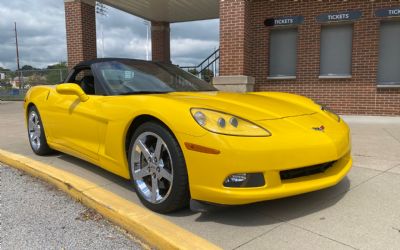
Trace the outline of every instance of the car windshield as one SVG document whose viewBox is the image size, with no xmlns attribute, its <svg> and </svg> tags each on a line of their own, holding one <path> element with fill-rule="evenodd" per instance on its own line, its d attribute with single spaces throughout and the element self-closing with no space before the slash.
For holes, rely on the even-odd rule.
<svg viewBox="0 0 400 250">
<path fill-rule="evenodd" d="M 92 66 L 98 76 L 109 94 L 114 95 L 124 95 L 150 93 L 186 92 L 199 91 L 216 91 L 216 89 L 210 84 L 175 66 L 171 64 L 153 62 L 130 60 L 123 60 L 119 61 L 109 61 L 97 63 Z"/>
</svg>

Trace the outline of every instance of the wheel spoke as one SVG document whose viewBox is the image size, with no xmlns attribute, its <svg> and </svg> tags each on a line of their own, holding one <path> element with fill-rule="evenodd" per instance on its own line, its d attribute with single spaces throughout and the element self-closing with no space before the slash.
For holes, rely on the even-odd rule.
<svg viewBox="0 0 400 250">
<path fill-rule="evenodd" d="M 161 158 L 161 154 L 162 146 L 163 144 L 161 139 L 159 138 L 157 138 L 156 146 L 155 148 L 154 155 L 159 162 Z"/>
<path fill-rule="evenodd" d="M 172 178 L 173 178 L 172 174 L 168 172 L 165 168 L 161 168 L 160 171 L 159 176 L 160 174 L 160 177 L 164 178 L 171 183 L 172 182 Z"/>
<path fill-rule="evenodd" d="M 149 202 L 153 204 L 158 204 L 167 199 L 171 192 L 173 184 L 173 172 L 174 170 L 169 149 L 163 138 L 156 133 L 148 131 L 145 131 L 136 138 L 134 142 L 134 149 L 131 153 L 131 170 L 133 179 L 139 193 L 139 194 Z"/>
<path fill-rule="evenodd" d="M 150 151 L 148 149 L 141 140 L 138 140 L 138 144 L 137 144 L 145 158 L 147 159 L 151 157 Z"/>
<path fill-rule="evenodd" d="M 30 143 L 33 149 L 36 150 L 40 149 L 41 145 L 41 127 L 40 120 L 38 115 L 35 111 L 31 111 L 29 115 L 28 123 L 28 127 L 29 137 Z"/>
<path fill-rule="evenodd" d="M 154 176 L 152 176 L 152 181 L 151 198 L 152 202 L 156 202 L 158 194 L 159 194 L 158 181 L 156 177 Z"/>
<path fill-rule="evenodd" d="M 136 179 L 140 179 L 146 176 L 150 175 L 150 173 L 147 167 L 145 167 L 139 170 L 134 172 L 134 176 Z"/>
<path fill-rule="evenodd" d="M 33 120 L 34 118 L 34 124 L 37 125 L 39 124 L 39 121 L 37 116 L 34 116 Z"/>
</svg>

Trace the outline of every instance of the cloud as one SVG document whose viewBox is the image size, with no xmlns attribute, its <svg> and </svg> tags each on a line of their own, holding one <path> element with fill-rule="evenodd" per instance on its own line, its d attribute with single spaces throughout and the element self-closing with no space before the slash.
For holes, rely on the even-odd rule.
<svg viewBox="0 0 400 250">
<path fill-rule="evenodd" d="M 61 0 L 54 1 L 50 0 L 31 1 L 28 7 L 25 1 L 19 0 L 17 1 L 9 1 L 0 8 L 0 15 L 2 20 L 0 23 L 0 57 L 0 66 L 15 69 L 16 65 L 14 27 L 14 22 L 17 22 L 18 37 L 19 43 L 20 61 L 20 65 L 29 64 L 40 67 L 51 63 L 55 63 L 66 59 L 65 31 L 63 1 Z"/>
<path fill-rule="evenodd" d="M 107 16 L 97 18 L 97 27 L 98 55 L 102 56 L 102 33 L 104 38 L 104 57 L 127 57 L 141 59 L 146 59 L 146 31 L 147 27 L 144 20 L 112 8 L 108 8 Z M 177 23 L 171 24 L 171 59 L 174 64 L 183 65 L 196 65 L 215 50 L 219 43 L 219 20 L 208 20 L 204 21 L 198 21 L 182 23 Z M 149 43 L 150 57 L 151 55 L 151 44 Z"/>
<path fill-rule="evenodd" d="M 14 29 L 14 21 L 17 22 L 19 39 L 20 65 L 28 64 L 38 68 L 66 60 L 67 56 L 66 45 L 64 0 L 38 0 L 29 2 L 29 8 L 24 0 L 9 1 L 0 8 L 0 66 L 15 69 L 16 65 Z M 98 56 L 113 57 L 146 58 L 146 26 L 143 19 L 107 6 L 107 16 L 97 16 L 97 44 Z M 181 65 L 195 65 L 210 54 L 219 44 L 219 20 L 210 20 L 171 24 L 171 55 L 173 63 Z M 104 54 L 102 48 L 102 41 L 104 41 Z M 149 43 L 149 50 L 152 48 Z"/>
<path fill-rule="evenodd" d="M 188 38 L 176 38 L 171 40 L 171 51 L 173 54 L 172 59 L 173 63 L 182 66 L 189 66 L 198 65 L 202 61 L 209 55 L 218 48 L 218 41 L 210 40 L 204 40 Z"/>
</svg>

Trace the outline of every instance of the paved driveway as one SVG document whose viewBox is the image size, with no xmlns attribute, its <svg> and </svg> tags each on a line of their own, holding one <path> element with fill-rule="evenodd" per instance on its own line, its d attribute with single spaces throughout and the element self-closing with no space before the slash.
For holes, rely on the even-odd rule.
<svg viewBox="0 0 400 250">
<path fill-rule="evenodd" d="M 194 213 L 188 210 L 163 217 L 226 249 L 394 249 L 400 249 L 400 118 L 358 117 L 345 117 L 352 129 L 354 165 L 348 176 L 335 187 L 311 193 L 289 198 L 243 206 L 232 207 L 209 213 Z M 33 154 L 29 147 L 23 122 L 22 103 L 2 103 L 0 107 L 0 148 L 6 150 L 25 155 L 86 178 L 133 202 L 138 203 L 136 196 L 127 182 L 88 163 L 63 154 L 47 157 L 38 157 Z"/>
</svg>

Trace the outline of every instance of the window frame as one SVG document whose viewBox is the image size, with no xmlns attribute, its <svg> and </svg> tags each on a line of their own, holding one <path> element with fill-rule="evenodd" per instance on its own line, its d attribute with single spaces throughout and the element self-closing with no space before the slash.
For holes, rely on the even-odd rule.
<svg viewBox="0 0 400 250">
<path fill-rule="evenodd" d="M 90 67 L 92 66 L 83 65 L 85 66 L 75 66 L 69 73 L 65 80 L 65 82 L 59 84 L 65 84 L 72 83 L 77 84 L 80 88 L 82 83 L 74 81 L 76 80 L 76 76 L 81 72 L 85 70 L 90 70 L 91 73 L 94 78 L 94 82 L 95 94 L 93 94 L 97 96 L 100 95 L 104 95 L 104 90 L 101 84 L 98 80 L 97 75 L 96 77 L 94 70 Z M 90 95 L 88 96 L 92 96 L 94 95 Z"/>
</svg>

